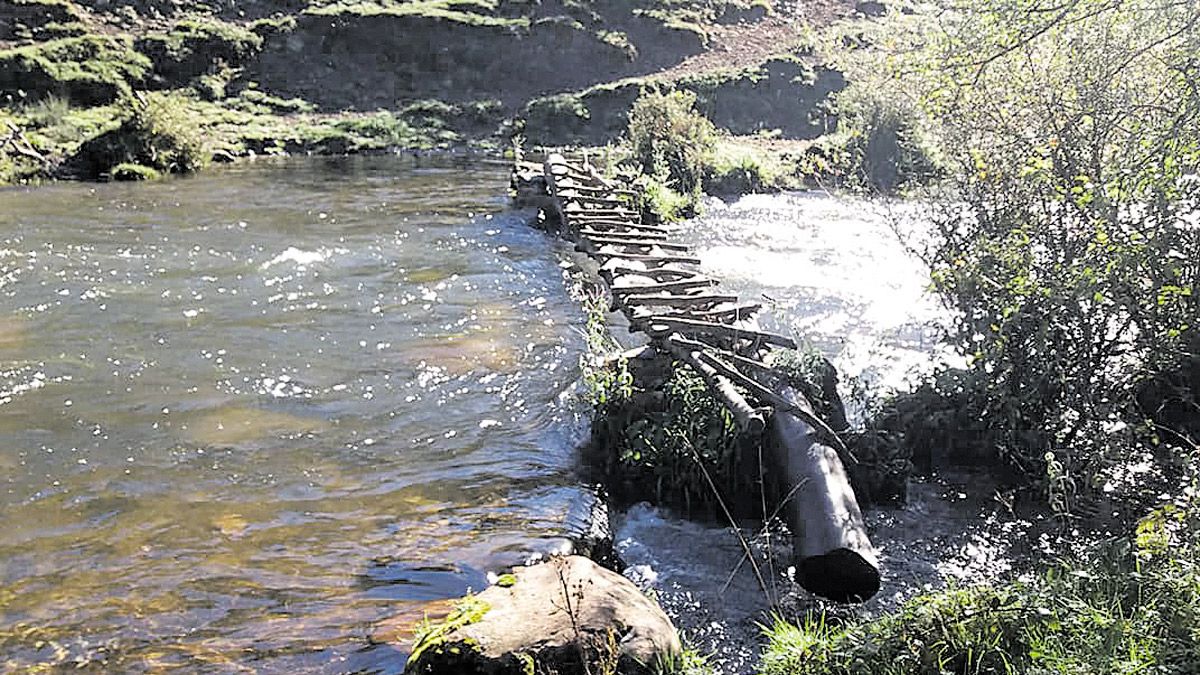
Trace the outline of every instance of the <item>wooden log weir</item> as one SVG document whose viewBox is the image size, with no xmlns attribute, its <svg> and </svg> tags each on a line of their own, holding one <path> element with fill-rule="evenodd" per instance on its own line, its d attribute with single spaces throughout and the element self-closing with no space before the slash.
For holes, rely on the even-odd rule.
<svg viewBox="0 0 1200 675">
<path fill-rule="evenodd" d="M 518 203 L 538 206 L 544 220 L 601 265 L 601 276 L 607 283 L 614 305 L 630 319 L 630 330 L 647 333 L 651 344 L 638 348 L 639 358 L 667 355 L 695 370 L 727 408 L 740 428 L 753 434 L 767 430 L 772 468 L 784 477 L 791 496 L 783 511 L 793 533 L 798 582 L 812 593 L 840 602 L 862 602 L 876 594 L 882 584 L 878 556 L 868 537 L 861 512 L 842 461 L 846 448 L 835 431 L 816 415 L 810 402 L 767 364 L 772 347 L 796 348 L 793 339 L 759 329 L 755 315 L 762 309 L 759 303 L 740 302 L 736 295 L 714 292 L 718 280 L 705 277 L 696 267 L 700 262 L 686 245 L 671 243 L 668 229 L 644 221 L 635 206 L 637 193 L 633 186 L 606 179 L 585 161 L 572 163 L 560 154 L 551 154 L 539 168 L 528 162 L 519 162 L 513 171 Z"/>
</svg>

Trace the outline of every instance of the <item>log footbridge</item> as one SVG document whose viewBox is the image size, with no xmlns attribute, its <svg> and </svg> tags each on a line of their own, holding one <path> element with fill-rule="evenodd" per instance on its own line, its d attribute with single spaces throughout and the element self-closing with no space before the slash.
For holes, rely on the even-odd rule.
<svg viewBox="0 0 1200 675">
<path fill-rule="evenodd" d="M 637 189 L 629 183 L 606 178 L 585 161 L 570 161 L 556 153 L 540 164 L 518 160 L 512 173 L 517 203 L 539 207 L 540 225 L 575 243 L 577 249 L 595 260 L 615 304 L 629 320 L 630 329 L 646 333 L 650 344 L 629 353 L 630 358 L 666 356 L 688 365 L 703 378 L 743 430 L 760 434 L 770 425 L 772 464 L 783 474 L 790 498 L 783 511 L 793 534 L 798 581 L 809 591 L 837 601 L 863 601 L 876 594 L 881 583 L 877 555 L 866 533 L 863 519 L 839 452 L 847 450 L 836 434 L 814 412 L 812 404 L 768 364 L 771 349 L 795 349 L 796 343 L 789 337 L 761 330 L 755 320 L 762 306 L 719 291 L 718 281 L 703 274 L 688 246 L 671 242 L 671 230 L 648 221 L 636 206 Z"/>
</svg>

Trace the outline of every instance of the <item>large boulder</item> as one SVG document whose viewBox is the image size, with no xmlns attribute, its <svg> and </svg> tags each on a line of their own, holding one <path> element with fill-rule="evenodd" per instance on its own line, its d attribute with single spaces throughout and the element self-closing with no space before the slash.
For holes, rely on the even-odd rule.
<svg viewBox="0 0 1200 675">
<path fill-rule="evenodd" d="M 536 566 L 519 568 L 479 594 L 460 600 L 455 610 L 439 623 L 424 625 L 418 632 L 405 673 L 433 675 L 523 675 L 530 672 L 553 672 L 566 675 L 600 672 L 639 674 L 658 672 L 662 665 L 677 660 L 681 650 L 679 634 L 663 611 L 630 581 L 582 556 L 557 557 Z"/>
</svg>

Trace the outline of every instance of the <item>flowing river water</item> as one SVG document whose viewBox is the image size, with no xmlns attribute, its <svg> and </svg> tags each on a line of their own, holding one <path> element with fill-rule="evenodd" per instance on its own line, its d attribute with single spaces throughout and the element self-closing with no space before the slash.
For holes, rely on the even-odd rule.
<svg viewBox="0 0 1200 675">
<path fill-rule="evenodd" d="M 577 447 L 587 434 L 577 393 L 582 311 L 569 292 L 570 247 L 528 227 L 507 205 L 507 164 L 475 160 L 389 157 L 249 164 L 189 179 L 139 185 L 60 185 L 0 192 L 0 667 L 15 672 L 86 667 L 109 672 L 399 672 L 404 660 L 367 637 L 380 619 L 486 584 L 486 572 L 564 547 L 595 499 L 579 480 Z M 823 196 L 781 195 L 716 205 L 682 230 L 712 272 L 745 297 L 768 294 L 781 325 L 813 340 L 847 372 L 890 383 L 936 345 L 923 322 L 937 313 L 922 297 L 922 275 L 879 217 L 863 213 L 864 205 Z M 725 673 L 747 672 L 766 603 L 744 566 L 721 593 L 742 551 L 727 527 L 683 520 L 664 510 L 637 504 L 617 518 L 617 545 L 635 578 L 653 588 L 685 630 Z M 991 507 L 942 480 L 915 485 L 913 507 L 870 516 L 904 590 L 937 582 L 957 560 L 988 559 L 964 532 Z"/>
</svg>

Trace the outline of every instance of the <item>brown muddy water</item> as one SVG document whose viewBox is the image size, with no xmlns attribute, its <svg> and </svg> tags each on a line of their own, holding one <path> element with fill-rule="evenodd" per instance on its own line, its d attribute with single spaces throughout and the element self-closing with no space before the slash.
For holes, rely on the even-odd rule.
<svg viewBox="0 0 1200 675">
<path fill-rule="evenodd" d="M 410 602 L 454 596 L 485 584 L 485 571 L 561 547 L 575 511 L 592 496 L 575 478 L 575 450 L 583 432 L 569 394 L 577 378 L 581 312 L 563 280 L 564 246 L 529 228 L 507 206 L 507 164 L 478 161 L 373 159 L 299 160 L 234 168 L 187 179 L 140 185 L 65 184 L 0 193 L 0 672 L 86 667 L 105 672 L 396 672 L 404 662 L 366 639 L 372 624 Z"/>
</svg>

